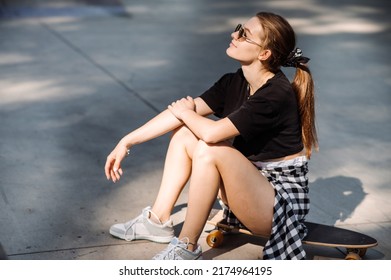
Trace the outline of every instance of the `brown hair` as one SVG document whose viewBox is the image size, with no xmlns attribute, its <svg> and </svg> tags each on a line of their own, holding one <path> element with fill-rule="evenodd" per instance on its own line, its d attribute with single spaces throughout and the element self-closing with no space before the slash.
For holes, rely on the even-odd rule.
<svg viewBox="0 0 391 280">
<path fill-rule="evenodd" d="M 261 12 L 256 15 L 260 22 L 264 30 L 263 47 L 271 51 L 271 55 L 268 60 L 264 61 L 264 66 L 272 72 L 277 72 L 281 66 L 285 64 L 289 56 L 294 49 L 296 44 L 296 40 L 294 31 L 290 24 L 282 17 L 273 13 Z M 293 89 L 296 94 L 299 105 L 299 109 L 301 121 L 302 133 L 302 138 L 307 157 L 310 158 L 312 152 L 312 148 L 318 149 L 318 142 L 315 121 L 315 109 L 314 84 L 311 73 L 307 65 L 298 63 L 296 65 L 296 72 L 292 82 Z"/>
</svg>

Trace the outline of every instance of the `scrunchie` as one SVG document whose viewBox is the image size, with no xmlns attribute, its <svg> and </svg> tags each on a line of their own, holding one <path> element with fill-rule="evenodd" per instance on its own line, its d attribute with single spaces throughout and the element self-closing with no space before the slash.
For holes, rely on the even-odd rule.
<svg viewBox="0 0 391 280">
<path fill-rule="evenodd" d="M 306 64 L 310 59 L 310 58 L 302 56 L 302 50 L 298 48 L 296 48 L 289 54 L 287 59 L 284 65 L 282 66 L 287 67 L 297 67 L 300 65 Z"/>
</svg>

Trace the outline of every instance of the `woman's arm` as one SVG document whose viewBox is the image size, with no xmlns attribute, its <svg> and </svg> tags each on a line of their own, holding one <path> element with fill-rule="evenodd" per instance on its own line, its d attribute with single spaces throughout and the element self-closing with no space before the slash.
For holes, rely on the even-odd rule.
<svg viewBox="0 0 391 280">
<path fill-rule="evenodd" d="M 176 116 L 180 120 L 200 139 L 207 143 L 217 143 L 234 137 L 239 135 L 239 131 L 228 118 L 224 118 L 216 121 L 206 118 L 194 111 L 194 105 L 195 101 L 191 97 L 187 97 L 177 101 L 173 103 L 168 107 L 172 114 Z M 207 106 L 203 100 L 198 103 L 203 103 Z"/>
<path fill-rule="evenodd" d="M 204 117 L 199 115 L 193 111 L 188 110 L 182 114 L 182 120 L 191 131 L 200 139 L 207 143 L 211 144 L 220 142 L 234 137 L 239 135 L 239 131 L 228 118 L 224 118 L 216 121 Z"/>
<path fill-rule="evenodd" d="M 168 110 L 165 110 L 155 117 L 139 128 L 133 131 L 124 137 L 120 142 L 125 145 L 129 148 L 134 145 L 142 143 L 158 137 L 183 125 L 183 122 L 179 120 Z M 203 116 L 209 115 L 213 112 L 204 101 L 199 98 L 194 99 L 195 112 L 193 113 Z"/>
<path fill-rule="evenodd" d="M 150 140 L 158 137 L 183 125 L 182 121 L 178 120 L 169 110 L 165 110 L 140 127 L 123 137 L 107 158 L 105 166 L 105 173 L 108 180 L 112 179 L 114 182 L 120 179 L 120 177 L 123 173 L 120 165 L 127 153 L 127 150 L 133 146 Z M 199 114 L 204 116 L 212 113 L 212 111 L 201 98 L 196 98 L 194 102 L 196 110 L 195 114 Z"/>
</svg>

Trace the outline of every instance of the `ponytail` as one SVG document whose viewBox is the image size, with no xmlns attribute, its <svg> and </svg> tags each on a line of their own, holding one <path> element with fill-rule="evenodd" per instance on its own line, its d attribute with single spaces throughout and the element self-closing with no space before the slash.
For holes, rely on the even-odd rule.
<svg viewBox="0 0 391 280">
<path fill-rule="evenodd" d="M 302 133 L 302 138 L 307 157 L 310 158 L 312 153 L 312 148 L 319 149 L 318 145 L 318 141 L 315 122 L 315 103 L 314 88 L 314 84 L 311 73 L 309 69 L 306 64 L 296 64 L 296 73 L 293 79 L 292 84 L 293 89 L 296 94 L 299 105 L 299 109 L 301 121 Z"/>
</svg>

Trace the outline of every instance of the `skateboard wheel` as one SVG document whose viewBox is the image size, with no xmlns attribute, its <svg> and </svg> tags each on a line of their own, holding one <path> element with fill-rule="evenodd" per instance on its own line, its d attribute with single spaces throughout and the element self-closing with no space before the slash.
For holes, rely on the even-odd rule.
<svg viewBox="0 0 391 280">
<path fill-rule="evenodd" d="M 349 259 L 354 259 L 354 260 L 363 258 L 365 256 L 367 249 L 365 248 L 355 249 L 349 248 L 351 249 L 347 249 L 347 254 L 345 259 L 348 259 L 349 256 Z"/>
<path fill-rule="evenodd" d="M 354 252 L 350 252 L 346 255 L 345 260 L 361 260 L 361 258 L 359 254 Z"/>
<path fill-rule="evenodd" d="M 211 247 L 213 248 L 217 248 L 218 247 L 222 244 L 223 240 L 224 237 L 222 232 L 218 230 L 213 230 L 213 231 L 209 233 L 206 239 L 207 244 Z"/>
</svg>

